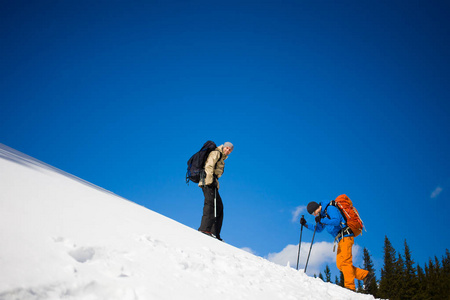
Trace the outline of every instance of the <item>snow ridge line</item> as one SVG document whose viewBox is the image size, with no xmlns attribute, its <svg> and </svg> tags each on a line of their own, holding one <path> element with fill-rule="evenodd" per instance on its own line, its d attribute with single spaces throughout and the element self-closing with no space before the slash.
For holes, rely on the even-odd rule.
<svg viewBox="0 0 450 300">
<path fill-rule="evenodd" d="M 0 158 L 3 158 L 12 162 L 17 163 L 22 165 L 39 171 L 40 168 L 55 172 L 62 175 L 81 183 L 85 185 L 106 193 L 120 198 L 129 202 L 133 202 L 116 194 L 115 193 L 98 186 L 76 176 L 66 172 L 62 170 L 52 166 L 32 157 L 1 143 L 0 144 Z"/>
</svg>

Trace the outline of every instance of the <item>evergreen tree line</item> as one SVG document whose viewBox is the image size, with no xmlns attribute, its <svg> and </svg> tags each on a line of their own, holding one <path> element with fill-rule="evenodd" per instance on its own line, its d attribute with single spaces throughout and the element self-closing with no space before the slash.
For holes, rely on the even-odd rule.
<svg viewBox="0 0 450 300">
<path fill-rule="evenodd" d="M 357 287 L 357 291 L 361 293 L 371 294 L 376 298 L 395 300 L 399 299 L 404 300 L 429 299 L 450 300 L 450 253 L 448 249 L 440 261 L 436 256 L 427 263 L 422 268 L 413 261 L 409 247 L 405 239 L 404 244 L 404 250 L 403 254 L 397 253 L 386 235 L 384 245 L 384 265 L 381 271 L 381 277 L 378 281 L 375 276 L 369 284 L 367 290 L 363 289 L 362 281 L 358 280 Z M 371 256 L 368 250 L 364 247 L 363 252 L 363 268 L 371 272 L 375 272 Z M 320 272 L 318 277 L 327 282 L 331 282 L 331 271 L 327 264 L 324 271 L 325 277 Z M 344 287 L 344 277 L 342 271 L 339 277 L 335 276 L 334 284 Z"/>
</svg>

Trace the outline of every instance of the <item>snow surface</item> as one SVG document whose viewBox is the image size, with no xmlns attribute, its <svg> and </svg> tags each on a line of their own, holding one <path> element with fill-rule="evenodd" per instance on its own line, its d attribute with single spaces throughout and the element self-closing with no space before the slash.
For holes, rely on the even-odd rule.
<svg viewBox="0 0 450 300">
<path fill-rule="evenodd" d="M 374 299 L 369 295 L 358 294 L 332 284 L 307 276 L 303 271 L 281 266 L 237 248 L 204 235 L 195 230 L 89 183 L 0 144 L 0 300 L 33 299 L 102 299 L 108 300 L 161 299 L 315 299 Z"/>
</svg>

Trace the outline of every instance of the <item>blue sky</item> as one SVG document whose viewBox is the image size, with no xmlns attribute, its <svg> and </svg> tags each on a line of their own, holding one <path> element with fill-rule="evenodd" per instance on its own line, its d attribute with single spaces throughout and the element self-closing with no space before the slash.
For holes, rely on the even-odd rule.
<svg viewBox="0 0 450 300">
<path fill-rule="evenodd" d="M 443 1 L 378 1 L 371 3 L 356 1 L 229 1 L 222 3 L 207 1 L 42 1 L 36 2 L 2 1 L 0 5 L 0 142 L 196 229 L 200 223 L 203 202 L 201 189 L 184 183 L 187 161 L 209 138 L 219 144 L 230 140 L 235 146 L 221 180 L 221 194 L 226 208 L 222 236 L 231 245 L 250 248 L 258 255 L 281 252 L 288 244 L 298 244 L 300 227 L 293 213 L 310 201 L 329 201 L 344 192 L 353 200 L 367 226 L 367 232 L 355 240 L 358 245 L 369 249 L 378 271 L 382 266 L 384 236 L 388 236 L 398 252 L 403 253 L 403 240 L 407 240 L 415 260 L 422 266 L 431 257 L 443 255 L 450 242 L 447 220 L 450 200 L 450 84 L 449 2 Z M 330 235 L 322 232 L 315 240 L 333 242 Z M 304 231 L 303 241 L 310 241 L 313 234 Z"/>
</svg>

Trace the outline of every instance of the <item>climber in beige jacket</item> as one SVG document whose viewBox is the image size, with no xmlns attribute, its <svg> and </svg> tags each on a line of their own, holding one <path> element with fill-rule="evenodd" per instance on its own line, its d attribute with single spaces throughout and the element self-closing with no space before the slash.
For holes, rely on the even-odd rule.
<svg viewBox="0 0 450 300">
<path fill-rule="evenodd" d="M 218 191 L 219 187 L 219 179 L 223 174 L 225 165 L 225 161 L 234 148 L 233 143 L 227 142 L 218 147 L 210 153 L 205 163 L 205 176 L 200 180 L 199 185 L 202 188 L 204 196 L 204 203 L 203 214 L 200 226 L 198 230 L 206 234 L 221 240 L 220 233 L 223 220 L 223 205 L 222 200 Z"/>
</svg>

